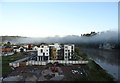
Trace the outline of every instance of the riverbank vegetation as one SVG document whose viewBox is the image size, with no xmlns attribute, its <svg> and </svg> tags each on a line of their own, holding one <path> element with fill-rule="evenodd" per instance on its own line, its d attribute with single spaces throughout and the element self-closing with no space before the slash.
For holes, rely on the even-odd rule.
<svg viewBox="0 0 120 83">
<path fill-rule="evenodd" d="M 89 60 L 89 63 L 86 65 L 89 71 L 89 73 L 87 77 L 88 79 L 88 81 L 112 81 L 115 79 L 103 69 L 97 64 L 92 60 Z"/>
<path fill-rule="evenodd" d="M 86 69 L 87 73 L 87 74 L 84 78 L 85 81 L 113 81 L 114 80 L 113 76 L 112 76 L 109 74 L 96 63 L 94 63 L 96 62 L 88 58 L 86 54 L 81 51 L 79 47 L 76 47 L 75 50 L 78 56 L 82 58 L 84 60 L 88 60 L 89 62 L 86 66 L 87 71 Z"/>
</svg>

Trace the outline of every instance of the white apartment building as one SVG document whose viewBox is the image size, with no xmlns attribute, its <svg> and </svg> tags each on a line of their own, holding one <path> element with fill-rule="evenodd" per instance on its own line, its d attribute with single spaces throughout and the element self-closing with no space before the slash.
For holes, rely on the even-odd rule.
<svg viewBox="0 0 120 83">
<path fill-rule="evenodd" d="M 52 60 L 58 59 L 58 56 L 60 57 L 60 56 L 64 57 L 61 59 L 68 60 L 72 59 L 72 55 L 74 54 L 74 48 L 75 48 L 74 44 L 68 45 L 66 45 L 62 46 L 57 43 L 56 43 L 52 45 L 39 45 L 41 46 L 37 48 L 37 52 L 38 56 L 37 57 L 37 61 L 41 61 Z M 57 58 L 53 58 L 54 56 L 57 57 Z"/>
<path fill-rule="evenodd" d="M 36 50 L 38 50 L 37 53 L 38 51 L 37 61 L 42 61 L 49 60 L 49 46 L 47 45 L 42 45 Z"/>
<path fill-rule="evenodd" d="M 72 56 L 74 52 L 74 44 L 70 45 L 64 45 L 64 60 L 67 60 L 72 59 Z"/>
</svg>

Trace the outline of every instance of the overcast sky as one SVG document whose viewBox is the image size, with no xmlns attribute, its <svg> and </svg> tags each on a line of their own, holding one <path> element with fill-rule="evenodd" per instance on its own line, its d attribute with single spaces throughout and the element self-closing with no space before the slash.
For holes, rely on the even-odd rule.
<svg viewBox="0 0 120 83">
<path fill-rule="evenodd" d="M 14 36 L 18 35 L 18 36 L 37 37 L 45 37 L 59 35 L 59 36 L 74 35 L 81 35 L 81 34 L 93 31 L 99 32 L 97 31 L 116 30 L 118 29 L 118 3 L 116 2 L 0 2 L 0 35 L 7 35 Z"/>
</svg>

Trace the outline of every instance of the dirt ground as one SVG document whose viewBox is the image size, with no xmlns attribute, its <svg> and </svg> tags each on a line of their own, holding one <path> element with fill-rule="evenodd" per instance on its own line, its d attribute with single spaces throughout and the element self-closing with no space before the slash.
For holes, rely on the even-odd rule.
<svg viewBox="0 0 120 83">
<path fill-rule="evenodd" d="M 54 66 L 51 64 L 49 64 L 45 66 L 33 66 L 19 67 L 17 68 L 7 76 L 15 76 L 19 75 L 22 76 L 27 79 L 29 75 L 29 77 L 32 77 L 34 75 L 35 78 L 35 75 L 38 80 L 37 81 L 48 81 L 48 79 L 46 80 L 44 77 L 46 76 L 42 76 L 42 72 L 45 71 L 47 71 L 47 73 L 52 73 L 51 75 L 53 75 L 52 70 L 51 72 L 49 68 L 50 67 Z M 72 69 L 84 68 L 84 70 L 86 70 L 85 67 L 85 65 L 74 65 L 70 66 L 62 65 L 57 65 L 59 68 L 60 73 L 59 71 L 58 74 L 55 75 L 61 74 L 59 75 L 64 75 L 64 79 L 63 77 L 62 81 L 70 81 L 83 80 L 83 77 L 85 76 L 78 74 L 74 74 L 72 73 Z"/>
<path fill-rule="evenodd" d="M 85 76 L 78 74 L 74 74 L 72 73 L 72 69 L 77 69 L 81 68 L 85 70 L 86 70 L 86 69 L 85 65 L 73 65 L 71 66 L 62 66 L 61 68 L 65 76 L 66 77 L 62 80 L 69 81 L 80 81 L 84 80 L 84 78 Z"/>
</svg>

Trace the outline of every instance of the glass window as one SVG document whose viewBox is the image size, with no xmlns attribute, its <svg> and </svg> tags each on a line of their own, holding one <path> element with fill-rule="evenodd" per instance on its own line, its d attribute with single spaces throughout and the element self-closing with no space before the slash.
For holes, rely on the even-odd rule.
<svg viewBox="0 0 120 83">
<path fill-rule="evenodd" d="M 72 50 L 74 48 L 72 45 Z"/>
<path fill-rule="evenodd" d="M 41 49 L 41 54 L 43 51 L 43 49 Z"/>
<path fill-rule="evenodd" d="M 67 55 L 67 53 L 64 54 Z"/>
<path fill-rule="evenodd" d="M 67 46 L 64 47 L 67 48 Z"/>
</svg>

